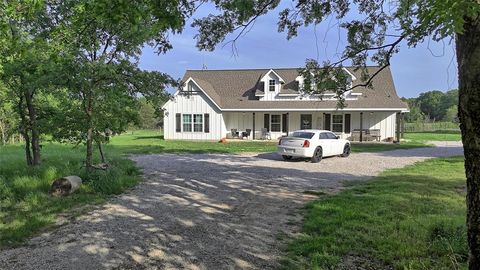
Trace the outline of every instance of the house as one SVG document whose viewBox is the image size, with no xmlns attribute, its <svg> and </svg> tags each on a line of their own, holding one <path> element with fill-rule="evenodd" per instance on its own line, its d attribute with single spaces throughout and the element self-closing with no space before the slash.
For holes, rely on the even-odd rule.
<svg viewBox="0 0 480 270">
<path fill-rule="evenodd" d="M 337 101 L 332 92 L 326 92 L 322 96 L 301 94 L 303 79 L 296 68 L 276 68 L 272 69 L 203 70 L 187 70 L 183 79 L 184 84 L 163 107 L 164 111 L 164 139 L 207 140 L 218 140 L 236 135 L 231 129 L 235 129 L 239 134 L 250 131 L 249 139 L 271 138 L 276 139 L 292 131 L 300 129 L 320 129 L 331 130 L 343 138 L 356 139 L 354 135 L 362 134 L 364 138 L 370 131 L 375 132 L 379 141 L 396 138 L 396 131 L 399 126 L 402 113 L 408 111 L 407 105 L 397 96 L 390 69 L 386 68 L 373 78 L 372 88 L 357 87 L 345 93 L 346 107 L 342 109 L 337 109 Z M 343 68 L 350 78 L 352 86 L 363 83 L 360 79 L 360 71 L 356 71 L 352 68 Z M 375 73 L 380 67 L 368 67 L 369 74 Z M 266 137 L 265 132 L 270 136 Z"/>
</svg>

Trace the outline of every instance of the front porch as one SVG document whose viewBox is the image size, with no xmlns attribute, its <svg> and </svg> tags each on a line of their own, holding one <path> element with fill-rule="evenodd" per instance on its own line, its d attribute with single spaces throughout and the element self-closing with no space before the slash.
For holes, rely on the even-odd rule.
<svg viewBox="0 0 480 270">
<path fill-rule="evenodd" d="M 290 132 L 301 129 L 321 129 L 330 130 L 334 132 L 342 138 L 348 139 L 354 141 L 392 141 L 400 136 L 395 132 L 400 130 L 400 119 L 403 117 L 396 117 L 399 112 L 391 111 L 356 111 L 346 112 L 333 111 L 317 112 L 319 111 L 291 112 L 260 111 L 258 112 L 224 112 L 223 114 L 226 130 L 226 139 L 236 139 L 259 140 L 261 139 L 274 140 L 286 135 Z"/>
</svg>

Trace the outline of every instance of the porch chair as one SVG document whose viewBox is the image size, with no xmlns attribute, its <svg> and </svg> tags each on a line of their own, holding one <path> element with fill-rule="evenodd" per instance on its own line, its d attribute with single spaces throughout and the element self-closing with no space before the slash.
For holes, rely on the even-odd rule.
<svg viewBox="0 0 480 270">
<path fill-rule="evenodd" d="M 231 129 L 231 134 L 232 138 L 239 138 L 239 131 L 238 133 L 237 129 Z"/>
<path fill-rule="evenodd" d="M 244 132 L 242 132 L 242 139 L 245 137 L 248 139 L 251 135 L 252 130 L 250 129 L 246 129 L 246 131 Z"/>
<path fill-rule="evenodd" d="M 261 131 L 261 139 L 264 140 L 271 140 L 271 135 L 269 131 L 268 132 L 267 128 L 262 128 Z"/>
</svg>

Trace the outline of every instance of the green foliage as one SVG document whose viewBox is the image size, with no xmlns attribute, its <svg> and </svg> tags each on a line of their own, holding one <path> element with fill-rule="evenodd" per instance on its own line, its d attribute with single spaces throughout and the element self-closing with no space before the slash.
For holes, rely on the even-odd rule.
<svg viewBox="0 0 480 270">
<path fill-rule="evenodd" d="M 466 269 L 468 254 L 466 242 L 465 211 L 465 180 L 463 158 L 454 158 L 436 159 L 416 164 L 405 168 L 386 171 L 379 176 L 365 183 L 352 183 L 350 188 L 336 195 L 320 196 L 319 200 L 309 204 L 306 210 L 306 218 L 301 234 L 289 245 L 289 256 L 285 263 L 286 268 L 305 269 L 356 269 L 361 266 L 367 269 L 389 269 L 389 265 L 396 269 Z M 347 261 L 349 257 L 359 258 L 356 264 Z"/>
<path fill-rule="evenodd" d="M 163 127 L 163 110 L 159 115 L 157 112 L 156 108 L 149 102 L 144 98 L 143 97 L 138 100 L 139 105 L 138 112 L 139 115 L 138 122 L 135 126 L 136 128 L 143 129 L 154 129 L 158 128 Z"/>
<path fill-rule="evenodd" d="M 418 98 L 402 99 L 408 103 L 410 110 L 410 112 L 406 114 L 406 122 L 415 122 L 424 120 L 424 119 L 437 121 L 441 120 L 453 122 L 457 120 L 457 115 L 458 94 L 458 90 L 454 89 L 446 92 L 437 91 L 437 90 L 421 93 Z"/>
<path fill-rule="evenodd" d="M 458 116 L 458 107 L 457 105 L 453 105 L 447 109 L 445 115 L 444 120 L 452 122 L 457 122 L 459 121 Z"/>
<path fill-rule="evenodd" d="M 443 98 L 444 93 L 440 91 L 428 91 L 430 92 L 426 92 L 419 94 L 421 95 L 417 98 L 417 102 L 421 110 L 431 119 L 441 119 L 442 117 L 441 102 L 442 96 Z"/>
</svg>

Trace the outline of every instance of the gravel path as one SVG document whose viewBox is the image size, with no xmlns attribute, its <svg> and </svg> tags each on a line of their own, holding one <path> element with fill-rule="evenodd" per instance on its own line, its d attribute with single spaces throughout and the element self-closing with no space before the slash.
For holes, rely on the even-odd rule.
<svg viewBox="0 0 480 270">
<path fill-rule="evenodd" d="M 268 269 L 278 267 L 283 235 L 295 233 L 301 218 L 299 210 L 306 201 L 315 198 L 304 191 L 330 190 L 335 191 L 342 187 L 342 181 L 362 180 L 376 175 L 386 169 L 400 167 L 431 158 L 462 154 L 461 144 L 457 143 L 436 143 L 438 147 L 371 153 L 352 154 L 349 158 L 327 158 L 317 165 L 302 161 L 282 162 L 277 154 L 239 155 L 151 155 L 137 156 L 133 158 L 144 170 L 145 181 L 130 192 L 113 199 L 107 204 L 76 219 L 52 232 L 44 234 L 32 239 L 23 247 L 0 251 L 0 269 Z"/>
</svg>

